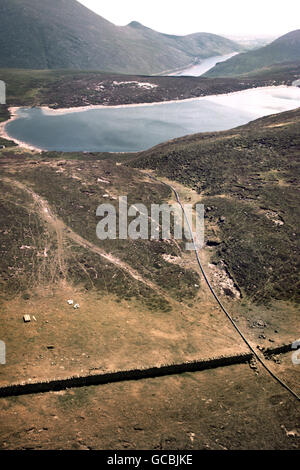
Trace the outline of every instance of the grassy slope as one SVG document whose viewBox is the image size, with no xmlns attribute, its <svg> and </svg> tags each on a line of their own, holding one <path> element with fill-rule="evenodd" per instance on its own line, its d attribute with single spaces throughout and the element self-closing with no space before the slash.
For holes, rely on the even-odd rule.
<svg viewBox="0 0 300 470">
<path fill-rule="evenodd" d="M 168 142 L 140 154 L 130 165 L 141 168 L 150 168 L 156 170 L 158 174 L 180 182 L 197 190 L 201 195 L 200 200 L 211 209 L 206 212 L 207 228 L 206 236 L 217 239 L 216 260 L 224 260 L 230 273 L 244 293 L 258 301 L 263 301 L 272 299 L 299 300 L 299 235 L 296 222 L 299 218 L 300 191 L 299 193 L 300 110 L 296 110 L 260 119 L 245 126 L 221 133 L 198 134 Z"/>
<path fill-rule="evenodd" d="M 124 27 L 118 27 L 86 8 L 75 0 L 6 0 L 2 0 L 0 7 L 1 24 L 0 37 L 1 46 L 0 61 L 0 67 L 7 67 L 37 69 L 55 69 L 98 70 L 131 73 L 155 73 L 188 65 L 196 58 L 228 53 L 236 50 L 240 50 L 237 44 L 225 38 L 219 36 L 200 33 L 183 37 L 166 35 L 156 32 L 137 23 L 133 23 Z"/>
<path fill-rule="evenodd" d="M 25 163 L 21 155 L 15 157 L 11 150 L 2 151 L 2 175 L 7 164 L 7 157 L 12 159 L 9 165 L 13 172 L 13 178 L 30 185 L 40 195 L 46 199 L 66 225 L 86 239 L 123 260 L 151 281 L 171 292 L 175 299 L 193 299 L 198 289 L 194 287 L 199 277 L 194 272 L 166 262 L 162 257 L 163 253 L 175 256 L 181 252 L 179 246 L 165 242 L 157 243 L 146 240 L 107 240 L 99 242 L 96 236 L 96 226 L 99 220 L 96 216 L 96 209 L 100 203 L 108 201 L 103 194 L 115 194 L 115 198 L 109 198 L 109 203 L 114 205 L 118 211 L 118 195 L 127 195 L 129 205 L 139 200 L 148 206 L 152 202 L 162 203 L 170 194 L 162 185 L 146 183 L 137 172 L 133 172 L 125 167 L 117 167 L 113 162 L 100 162 L 91 157 L 85 156 L 86 161 L 57 164 L 57 160 L 49 158 L 49 154 L 43 155 L 44 165 L 33 165 Z M 149 291 L 129 278 L 129 282 L 121 271 L 108 265 L 93 253 L 89 253 L 80 246 L 74 249 L 72 256 L 66 255 L 68 268 L 66 276 L 73 282 L 82 284 L 89 289 L 95 287 L 99 290 L 107 291 L 122 298 L 142 297 L 148 305 L 153 303 Z M 33 281 L 37 282 L 37 275 L 27 262 L 32 262 L 32 253 L 25 250 L 20 252 L 15 240 L 24 240 L 20 244 L 26 245 L 35 244 L 36 234 L 31 242 L 26 242 L 26 236 L 19 231 L 22 224 L 26 227 L 27 208 L 22 218 L 22 211 L 16 215 L 16 227 L 10 223 L 10 200 L 17 201 L 18 191 L 15 197 L 12 193 L 6 205 L 7 196 L 3 196 L 3 224 L 6 224 L 0 235 L 2 242 L 2 254 L 6 261 L 0 275 L 0 279 L 6 279 L 4 285 L 12 295 L 26 288 L 26 273 L 31 272 Z M 14 275 L 7 278 L 7 266 L 15 266 Z M 112 185 L 97 182 L 98 176 L 108 178 Z M 60 275 L 56 265 L 53 269 L 53 279 L 59 279 Z M 164 305 L 164 298 L 153 301 L 162 309 Z M 19 170 L 15 159 L 23 161 Z M 9 193 L 5 184 L 2 194 Z M 16 268 L 24 262 L 24 270 Z M 59 159 L 64 158 L 64 154 L 58 154 Z M 148 196 L 143 195 L 146 187 Z M 22 276 L 17 275 L 20 270 Z M 8 229 L 9 235 L 5 233 Z"/>
<path fill-rule="evenodd" d="M 300 78 L 300 62 L 285 62 L 281 64 L 266 65 L 258 70 L 253 71 L 243 75 L 248 78 L 256 77 L 258 79 L 262 79 L 265 77 L 271 77 L 275 80 L 286 80 L 287 77 L 290 77 L 291 82 Z"/>
<path fill-rule="evenodd" d="M 64 392 L 1 399 L 2 414 L 4 418 L 0 433 L 1 449 L 13 449 L 20 450 L 29 449 L 112 450 L 125 450 L 154 449 L 172 451 L 180 449 L 186 453 L 191 450 L 233 450 L 258 449 L 262 450 L 297 449 L 299 445 L 297 437 L 291 437 L 287 432 L 296 429 L 300 416 L 298 403 L 292 397 L 288 397 L 269 376 L 263 373 L 256 374 L 246 365 L 238 365 L 229 367 L 176 376 L 113 384 L 69 390 Z M 289 371 L 287 378 L 289 382 L 297 378 L 288 354 L 285 363 Z"/>
<path fill-rule="evenodd" d="M 300 30 L 296 30 L 285 35 L 277 39 L 270 44 L 262 48 L 237 55 L 225 62 L 217 64 L 213 69 L 206 73 L 206 76 L 211 77 L 235 76 L 258 72 L 261 69 L 276 64 L 291 62 L 300 63 Z"/>
</svg>

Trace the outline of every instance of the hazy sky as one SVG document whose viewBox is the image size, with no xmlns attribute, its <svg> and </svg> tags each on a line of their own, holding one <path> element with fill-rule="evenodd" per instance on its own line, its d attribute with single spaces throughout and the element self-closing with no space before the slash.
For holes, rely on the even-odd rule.
<svg viewBox="0 0 300 470">
<path fill-rule="evenodd" d="M 194 32 L 207 32 L 230 35 L 278 35 L 300 28 L 300 0 L 294 0 L 209 0 L 80 0 L 81 3 L 115 24 L 120 25 L 128 24 L 131 20 L 135 20 L 158 31 L 171 34 L 186 34 Z"/>
</svg>

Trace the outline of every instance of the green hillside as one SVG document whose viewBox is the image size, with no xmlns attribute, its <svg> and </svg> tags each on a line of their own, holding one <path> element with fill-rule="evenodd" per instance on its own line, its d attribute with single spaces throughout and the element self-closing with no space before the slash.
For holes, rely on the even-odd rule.
<svg viewBox="0 0 300 470">
<path fill-rule="evenodd" d="M 123 27 L 116 26 L 88 9 L 75 0 L 1 0 L 0 7 L 1 26 L 0 35 L 0 67 L 39 69 L 99 70 L 113 72 L 151 74 L 187 66 L 197 59 L 215 55 L 230 53 L 235 50 L 240 50 L 238 45 L 230 40 L 213 34 L 199 33 L 186 36 L 175 36 L 158 33 L 135 22 Z"/>
<path fill-rule="evenodd" d="M 255 73 L 269 66 L 276 64 L 281 64 L 291 62 L 300 62 L 300 29 L 291 32 L 277 39 L 270 44 L 262 48 L 256 50 L 243 53 L 237 55 L 225 62 L 217 64 L 213 69 L 206 73 L 206 76 L 213 77 L 245 75 L 251 73 Z"/>
</svg>

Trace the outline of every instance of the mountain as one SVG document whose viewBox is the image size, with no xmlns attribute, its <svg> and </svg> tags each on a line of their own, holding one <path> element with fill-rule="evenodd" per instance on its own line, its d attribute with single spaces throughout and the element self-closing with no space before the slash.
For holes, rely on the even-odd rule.
<svg viewBox="0 0 300 470">
<path fill-rule="evenodd" d="M 256 50 L 243 53 L 237 55 L 225 62 L 217 64 L 214 68 L 207 72 L 206 76 L 214 77 L 243 75 L 244 74 L 252 73 L 271 65 L 289 62 L 300 62 L 300 29 L 299 29 L 282 36 L 266 46 Z"/>
<path fill-rule="evenodd" d="M 85 7 L 75 0 L 1 0 L 0 7 L 1 28 L 0 33 L 0 67 L 5 68 L 97 70 L 125 73 L 152 74 L 187 66 L 199 59 L 241 50 L 238 44 L 221 36 L 205 33 L 198 33 L 185 36 L 178 36 L 162 34 L 135 22 L 121 27 L 113 24 Z"/>
</svg>

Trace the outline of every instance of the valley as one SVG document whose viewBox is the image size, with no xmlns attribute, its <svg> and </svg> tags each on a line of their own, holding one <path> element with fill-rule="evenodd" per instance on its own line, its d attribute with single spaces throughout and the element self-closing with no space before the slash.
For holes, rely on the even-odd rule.
<svg viewBox="0 0 300 470">
<path fill-rule="evenodd" d="M 170 6 L 136 2 L 69 0 L 0 0 L 0 14 L 0 328 L 0 450 L 105 450 L 117 452 L 149 450 L 156 452 L 215 450 L 300 450 L 299 304 L 300 300 L 300 170 L 300 31 L 291 15 L 297 17 L 296 6 L 265 6 L 263 1 L 233 8 L 231 1 L 217 5 L 195 2 L 192 8 L 174 0 Z"/>
<path fill-rule="evenodd" d="M 199 253 L 209 279 L 239 326 L 259 353 L 291 344 L 298 324 L 297 245 L 299 239 L 293 222 L 298 216 L 297 154 L 298 150 L 299 111 L 295 110 L 263 118 L 231 131 L 192 135 L 162 144 L 139 154 L 120 154 L 44 152 L 38 153 L 7 145 L 1 152 L 1 207 L 3 224 L 1 232 L 2 261 L 1 270 L 2 294 L 1 298 L 2 324 L 9 359 L 7 365 L 1 368 L 1 385 L 57 379 L 180 363 L 248 352 L 247 348 L 218 307 L 199 273 L 193 253 L 184 251 L 183 246 L 173 241 L 101 241 L 96 239 L 96 207 L 103 200 L 115 205 L 120 194 L 127 194 L 129 201 L 171 202 L 175 196 L 164 186 L 148 178 L 144 171 L 154 171 L 158 178 L 175 186 L 184 202 L 204 202 L 206 210 L 206 245 Z M 90 424 L 93 403 L 104 386 L 107 394 L 107 402 L 99 407 L 99 412 L 112 416 L 119 390 L 126 390 L 127 397 L 122 406 L 129 406 L 131 394 L 145 398 L 164 382 L 181 388 L 173 405 L 180 410 L 187 438 L 173 427 L 172 436 L 165 435 L 163 421 L 172 419 L 172 408 L 161 415 L 156 434 L 147 435 L 147 445 L 165 449 L 176 447 L 237 448 L 254 445 L 260 448 L 297 447 L 297 440 L 284 433 L 294 428 L 297 413 L 294 400 L 257 365 L 250 363 L 206 371 L 146 380 L 133 385 L 124 383 L 56 392 L 39 396 L 36 409 L 26 396 L 2 398 L 2 411 L 10 423 L 1 430 L 1 447 L 84 448 L 129 447 L 134 439 L 136 448 L 146 445 L 134 428 L 147 426 L 139 398 L 132 419 L 141 423 L 113 424 L 105 437 Z M 209 394 L 221 379 L 225 373 L 228 381 L 222 396 L 234 415 L 241 412 L 242 402 L 229 403 L 233 385 L 244 388 L 251 374 L 252 389 L 241 394 L 251 408 L 256 400 L 256 387 L 260 388 L 261 402 L 259 415 L 255 413 L 249 421 L 249 429 L 259 430 L 261 419 L 271 419 L 272 428 L 266 428 L 264 441 L 252 442 L 238 418 L 229 428 L 244 433 L 240 444 L 234 440 L 224 421 L 226 414 L 216 409 L 218 401 L 207 398 L 210 409 L 219 420 L 222 431 L 214 431 L 214 441 L 204 437 L 182 403 L 184 395 L 195 380 L 204 397 L 203 380 L 207 376 Z M 89 408 L 81 412 L 89 429 L 81 439 L 76 423 L 62 441 L 52 440 L 58 425 L 66 429 L 69 411 L 88 398 Z M 270 355 L 268 366 L 297 391 L 299 384 L 289 353 Z M 22 444 L 12 430 L 15 425 L 22 429 L 30 411 L 33 425 Z M 59 417 L 37 437 L 36 432 L 45 426 L 40 410 L 45 400 L 51 404 L 46 419 L 52 421 L 50 414 Z M 79 314 L 66 303 L 69 298 L 80 304 Z M 120 442 L 115 442 L 112 434 L 115 425 L 119 427 Z M 37 319 L 26 325 L 22 320 L 24 313 Z M 22 410 L 17 422 L 11 416 L 16 409 Z M 274 415 L 280 410 L 274 439 Z M 161 390 L 158 394 L 158 402 L 168 400 Z M 191 403 L 199 398 L 195 390 L 191 395 Z M 198 436 L 196 440 L 187 440 L 190 432 Z M 157 412 L 160 405 L 149 398 Z M 268 384 L 261 394 L 262 383 Z"/>
<path fill-rule="evenodd" d="M 269 68 L 268 67 L 285 65 L 291 63 L 299 63 L 300 57 L 299 47 L 300 41 L 300 29 L 297 29 L 286 34 L 276 39 L 272 42 L 263 47 L 256 50 L 244 52 L 233 57 L 226 62 L 218 64 L 206 73 L 207 76 L 213 77 L 222 76 L 220 77 L 237 76 L 246 76 L 249 74 L 258 74 Z"/>
</svg>

